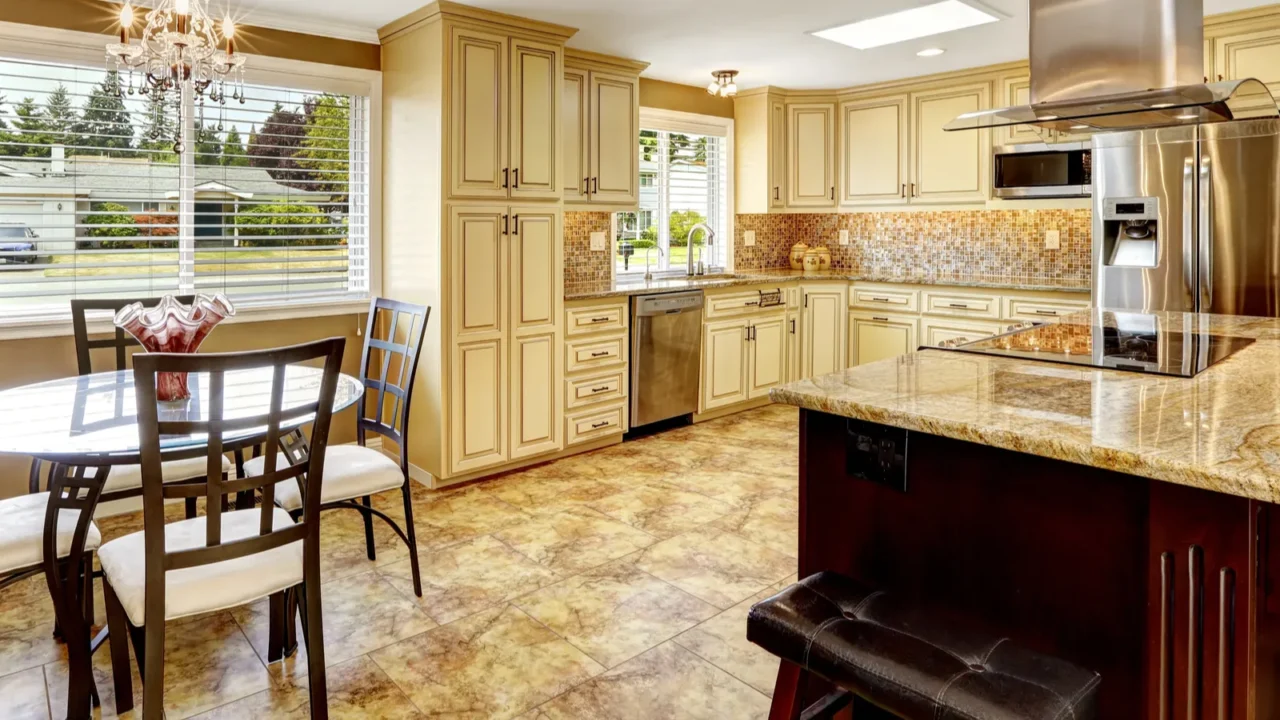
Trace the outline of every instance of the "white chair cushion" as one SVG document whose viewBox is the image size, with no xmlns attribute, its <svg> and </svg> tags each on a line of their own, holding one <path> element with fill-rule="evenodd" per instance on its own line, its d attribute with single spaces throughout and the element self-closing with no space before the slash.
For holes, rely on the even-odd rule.
<svg viewBox="0 0 1280 720">
<path fill-rule="evenodd" d="M 405 481 L 399 463 L 379 451 L 358 445 L 331 445 L 326 449 L 321 502 L 328 503 L 354 499 L 401 487 Z M 275 499 L 277 504 L 291 512 L 302 507 L 302 500 L 297 481 L 289 480 L 275 485 Z M 265 456 L 245 461 L 245 473 L 250 477 L 262 474 L 265 466 Z M 287 467 L 288 461 L 282 453 L 277 455 L 277 468 Z"/>
<path fill-rule="evenodd" d="M 166 620 L 239 606 L 299 584 L 303 578 L 303 541 L 298 541 L 271 550 L 223 562 L 166 572 Z M 141 627 L 145 619 L 145 567 L 144 532 L 137 532 L 106 543 L 99 550 L 99 560 L 103 570 L 133 625 Z M 165 525 L 166 549 L 170 551 L 206 547 L 206 516 L 201 516 Z M 222 544 L 258 535 L 261 509 L 255 508 L 222 513 Z M 273 528 L 282 529 L 294 524 L 290 516 L 280 508 L 273 508 Z"/>
<path fill-rule="evenodd" d="M 40 564 L 43 559 L 43 531 L 49 493 L 43 492 L 0 500 L 0 574 Z M 78 510 L 61 510 L 58 515 L 57 550 L 59 559 L 65 557 L 70 553 L 71 542 L 79 515 Z M 91 521 L 86 536 L 85 546 L 87 550 L 97 549 L 101 543 L 101 535 L 96 525 Z"/>
<path fill-rule="evenodd" d="M 207 457 L 201 456 L 193 458 L 164 462 L 162 466 L 163 482 L 169 483 L 205 477 Z M 122 465 L 111 467 L 102 492 L 108 493 L 142 487 L 141 469 L 140 465 Z M 231 473 L 232 463 L 223 455 L 222 460 L 223 472 Z"/>
</svg>

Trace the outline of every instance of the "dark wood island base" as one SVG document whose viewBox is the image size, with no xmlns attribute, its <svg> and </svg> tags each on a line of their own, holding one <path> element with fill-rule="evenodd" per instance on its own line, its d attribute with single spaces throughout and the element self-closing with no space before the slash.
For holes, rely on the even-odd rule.
<svg viewBox="0 0 1280 720">
<path fill-rule="evenodd" d="M 1120 720 L 1280 719 L 1280 540 L 1272 530 L 1277 506 L 1252 499 L 801 409 L 799 576 L 831 569 L 917 602 L 935 605 L 958 619 L 1004 634 L 1019 645 L 1101 672 L 1101 718 Z M 784 663 L 775 692 L 772 719 L 790 718 L 797 692 L 812 702 L 824 688 L 797 688 L 798 672 Z"/>
</svg>

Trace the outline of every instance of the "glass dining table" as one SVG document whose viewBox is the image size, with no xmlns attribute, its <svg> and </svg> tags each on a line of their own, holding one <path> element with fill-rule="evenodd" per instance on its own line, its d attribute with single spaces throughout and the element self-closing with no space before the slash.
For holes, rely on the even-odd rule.
<svg viewBox="0 0 1280 720">
<path fill-rule="evenodd" d="M 92 653 L 106 638 L 105 627 L 92 639 L 83 611 L 84 589 L 74 566 L 48 559 L 56 542 L 59 512 L 79 512 L 69 558 L 82 558 L 88 525 L 111 466 L 140 464 L 140 442 L 132 371 L 93 374 L 43 382 L 0 391 L 0 452 L 30 456 L 50 463 L 48 486 L 50 496 L 43 536 L 46 559 L 43 566 L 60 631 L 68 649 L 69 672 L 68 717 L 89 717 L 96 692 L 90 666 Z M 222 415 L 226 419 L 265 416 L 271 406 L 272 368 L 226 372 Z M 178 404 L 159 404 L 160 421 L 208 420 L 209 375 L 194 372 L 189 379 L 191 398 Z M 283 410 L 316 402 L 320 389 L 322 370 L 296 364 L 285 370 Z M 206 454 L 207 438 L 201 434 L 161 436 L 162 460 L 179 460 Z M 334 414 L 355 404 L 363 395 L 364 385 L 358 378 L 343 374 L 339 379 L 333 405 Z M 266 427 L 227 433 L 222 440 L 226 452 L 237 452 L 264 442 Z M 308 424 L 313 419 L 305 414 L 281 424 L 281 431 L 292 431 Z"/>
</svg>

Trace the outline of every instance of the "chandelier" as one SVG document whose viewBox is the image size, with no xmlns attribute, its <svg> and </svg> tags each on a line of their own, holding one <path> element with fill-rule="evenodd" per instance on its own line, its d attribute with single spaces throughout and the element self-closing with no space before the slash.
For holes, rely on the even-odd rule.
<svg viewBox="0 0 1280 720">
<path fill-rule="evenodd" d="M 230 99 L 245 103 L 244 80 L 245 55 L 235 53 L 236 26 L 229 16 L 216 25 L 207 12 L 207 0 L 159 0 L 146 15 L 145 26 L 136 44 L 131 41 L 136 12 L 127 1 L 123 6 L 119 15 L 120 41 L 106 47 L 109 64 L 114 62 L 114 72 L 126 76 L 127 81 L 115 83 L 115 92 L 118 97 L 137 94 L 151 97 L 155 102 L 154 111 L 164 113 L 169 106 L 177 109 L 177 120 L 173 125 L 174 152 L 181 153 L 183 149 L 185 98 L 189 90 L 192 99 L 203 104 L 205 99 L 225 106 L 230 84 Z M 218 42 L 218 30 L 224 42 Z"/>
<path fill-rule="evenodd" d="M 736 77 L 739 71 L 733 70 L 719 70 L 712 73 L 714 80 L 707 86 L 707 92 L 712 95 L 717 95 L 721 97 L 734 97 L 737 93 Z"/>
</svg>

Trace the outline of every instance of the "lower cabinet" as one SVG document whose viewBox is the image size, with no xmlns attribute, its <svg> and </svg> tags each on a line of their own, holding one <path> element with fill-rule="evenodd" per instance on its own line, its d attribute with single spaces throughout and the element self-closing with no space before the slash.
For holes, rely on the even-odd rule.
<svg viewBox="0 0 1280 720">
<path fill-rule="evenodd" d="M 918 320 L 912 316 L 850 312 L 848 322 L 849 348 L 849 366 L 865 364 L 910 353 L 917 349 Z"/>
<path fill-rule="evenodd" d="M 787 381 L 788 327 L 786 314 L 780 313 L 707 322 L 704 326 L 701 413 L 766 396 L 771 389 Z"/>
<path fill-rule="evenodd" d="M 823 283 L 803 286 L 804 296 L 802 338 L 802 377 L 811 378 L 843 370 L 846 366 L 846 315 L 848 311 L 848 283 Z"/>
<path fill-rule="evenodd" d="M 1000 334 L 1009 323 L 989 322 L 981 322 L 927 317 L 923 320 L 921 345 L 938 346 L 944 343 L 963 344 Z"/>
<path fill-rule="evenodd" d="M 566 447 L 619 435 L 627 431 L 629 387 L 629 318 L 627 297 L 603 300 L 573 301 L 566 306 L 565 373 L 563 408 L 564 440 Z"/>
<path fill-rule="evenodd" d="M 511 347 L 511 397 L 510 460 L 561 450 L 560 419 L 562 414 L 560 390 L 560 355 L 563 346 L 558 333 L 553 332 L 514 338 Z"/>
<path fill-rule="evenodd" d="M 770 317 L 753 320 L 749 332 L 748 344 L 749 368 L 748 397 L 753 399 L 767 395 L 772 388 L 786 382 L 788 333 L 786 318 L 784 314 L 777 314 Z"/>
</svg>

